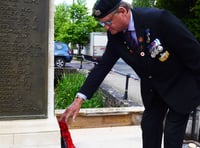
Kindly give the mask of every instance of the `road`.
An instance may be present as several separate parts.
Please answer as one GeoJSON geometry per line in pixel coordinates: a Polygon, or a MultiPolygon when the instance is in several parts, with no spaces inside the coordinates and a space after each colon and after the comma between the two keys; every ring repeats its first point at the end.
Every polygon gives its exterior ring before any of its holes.
{"type": "MultiPolygon", "coordinates": [[[[133,69],[129,66],[121,59],[119,59],[116,63],[112,69],[113,72],[116,72],[123,75],[131,75],[134,79],[138,80],[139,78],[138,76],[133,69]]],[[[66,65],[66,67],[69,66],[76,68],[80,68],[81,67],[83,69],[88,69],[88,70],[93,68],[94,66],[94,64],[92,62],[86,61],[83,62],[81,66],[81,62],[79,61],[73,60],[69,63],[66,63],[65,67],[66,65]]]]}

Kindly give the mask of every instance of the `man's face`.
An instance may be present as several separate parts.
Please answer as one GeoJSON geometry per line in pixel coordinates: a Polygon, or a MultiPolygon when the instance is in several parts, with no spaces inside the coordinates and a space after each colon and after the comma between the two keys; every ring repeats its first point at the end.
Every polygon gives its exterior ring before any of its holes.
{"type": "Polygon", "coordinates": [[[128,28],[129,20],[130,20],[129,13],[125,8],[121,7],[119,8],[118,9],[118,10],[113,12],[109,14],[103,18],[99,20],[101,25],[107,30],[111,32],[111,34],[116,34],[122,31],[127,29],[128,28]]]}

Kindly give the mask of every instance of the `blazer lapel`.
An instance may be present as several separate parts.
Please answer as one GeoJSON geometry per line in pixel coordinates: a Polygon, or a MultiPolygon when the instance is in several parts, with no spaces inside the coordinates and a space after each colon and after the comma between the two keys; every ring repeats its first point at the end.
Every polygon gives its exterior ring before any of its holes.
{"type": "Polygon", "coordinates": [[[145,50],[147,45],[147,37],[146,30],[149,28],[145,26],[144,19],[139,16],[139,15],[135,9],[132,10],[132,11],[134,22],[135,27],[136,31],[137,40],[138,42],[138,46],[136,47],[138,47],[136,51],[139,55],[143,57],[147,54],[145,50]]]}

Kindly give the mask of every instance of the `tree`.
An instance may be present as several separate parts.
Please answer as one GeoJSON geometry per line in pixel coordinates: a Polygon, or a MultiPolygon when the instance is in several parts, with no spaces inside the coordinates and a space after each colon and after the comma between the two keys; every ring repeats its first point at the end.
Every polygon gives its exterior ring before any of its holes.
{"type": "Polygon", "coordinates": [[[133,0],[132,2],[132,6],[137,7],[153,7],[154,1],[155,0],[133,0]]]}
{"type": "Polygon", "coordinates": [[[157,0],[157,4],[156,6],[160,8],[168,9],[170,11],[184,22],[187,26],[192,33],[193,31],[193,33],[198,40],[200,41],[200,0],[157,0]]]}
{"type": "Polygon", "coordinates": [[[61,32],[65,29],[62,28],[68,24],[68,22],[70,22],[69,6],[68,6],[63,3],[64,4],[61,4],[55,7],[55,11],[56,10],[54,14],[54,34],[55,40],[60,41],[65,41],[61,39],[63,38],[62,35],[63,33],[61,32]]]}
{"type": "Polygon", "coordinates": [[[86,6],[80,3],[80,1],[78,1],[76,5],[75,2],[70,8],[70,16],[71,20],[70,27],[68,29],[68,33],[69,33],[73,36],[68,40],[73,44],[79,44],[81,46],[87,44],[89,35],[89,33],[93,31],[93,30],[97,24],[97,23],[92,16],[89,16],[87,10],[86,6]]]}
{"type": "Polygon", "coordinates": [[[89,38],[89,34],[95,30],[98,25],[98,23],[93,17],[88,14],[88,11],[86,7],[85,0],[77,0],[76,4],[75,2],[70,6],[66,6],[66,4],[63,4],[56,6],[55,17],[55,40],[57,41],[61,41],[66,43],[70,43],[73,45],[71,46],[78,45],[79,49],[79,53],[82,46],[88,44],[89,38]]]}
{"type": "Polygon", "coordinates": [[[190,10],[193,17],[189,17],[185,19],[183,19],[188,27],[195,35],[199,42],[200,42],[200,0],[197,0],[195,4],[190,10]]]}

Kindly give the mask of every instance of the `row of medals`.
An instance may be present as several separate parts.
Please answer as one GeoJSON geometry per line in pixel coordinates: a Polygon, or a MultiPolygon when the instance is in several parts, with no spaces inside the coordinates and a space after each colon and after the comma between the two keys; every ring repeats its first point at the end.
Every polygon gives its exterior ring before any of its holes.
{"type": "MultiPolygon", "coordinates": [[[[150,55],[151,53],[151,58],[156,58],[156,56],[160,54],[159,60],[162,62],[166,61],[167,60],[169,56],[169,52],[167,51],[166,50],[163,54],[162,51],[163,53],[163,47],[158,39],[156,39],[151,43],[156,44],[158,44],[151,49],[149,49],[150,55]]],[[[143,50],[143,37],[139,37],[138,40],[138,48],[139,46],[138,50],[141,57],[144,57],[145,56],[145,52],[143,50]]],[[[130,54],[133,54],[133,49],[131,48],[130,47],[127,42],[128,41],[124,41],[124,43],[129,51],[130,54]]],[[[150,33],[148,30],[146,33],[146,43],[149,44],[150,42],[150,33]]]]}

